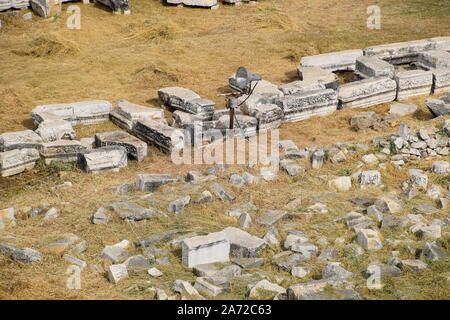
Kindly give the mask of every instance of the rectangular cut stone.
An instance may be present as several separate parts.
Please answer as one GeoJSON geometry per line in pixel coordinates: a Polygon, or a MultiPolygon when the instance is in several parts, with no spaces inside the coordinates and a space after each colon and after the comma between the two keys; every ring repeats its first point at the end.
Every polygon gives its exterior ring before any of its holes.
{"type": "Polygon", "coordinates": [[[211,120],[214,113],[215,107],[215,103],[212,101],[207,99],[201,98],[197,98],[199,99],[194,99],[186,102],[184,109],[187,112],[195,115],[203,120],[211,120]]]}
{"type": "Polygon", "coordinates": [[[0,0],[0,11],[2,11],[14,8],[14,9],[18,9],[27,8],[29,5],[29,0],[0,0]]]}
{"type": "Polygon", "coordinates": [[[369,47],[364,49],[364,56],[374,56],[387,61],[392,64],[405,64],[417,61],[419,52],[431,50],[435,49],[435,42],[428,39],[420,40],[405,42],[395,43],[369,47]]]}
{"type": "Polygon", "coordinates": [[[54,115],[60,117],[65,120],[70,121],[72,125],[97,123],[109,120],[109,116],[112,109],[112,106],[110,102],[102,100],[94,100],[90,101],[86,101],[70,103],[56,104],[44,105],[38,106],[32,110],[31,117],[35,122],[38,125],[43,118],[38,114],[45,113],[54,115]]]}
{"type": "Polygon", "coordinates": [[[373,77],[384,77],[393,78],[394,76],[395,69],[393,65],[387,62],[376,57],[370,57],[364,56],[356,59],[356,67],[355,74],[362,79],[373,77]]]}
{"type": "Polygon", "coordinates": [[[448,69],[437,69],[431,70],[433,74],[433,91],[432,89],[433,94],[438,94],[443,93],[450,92],[450,68],[446,68],[448,69]]]}
{"type": "Polygon", "coordinates": [[[323,83],[327,89],[332,89],[337,90],[339,86],[340,82],[338,76],[334,73],[330,71],[323,69],[319,67],[310,67],[298,66],[297,70],[300,80],[307,81],[319,81],[323,83]]]}
{"type": "Polygon", "coordinates": [[[422,68],[426,70],[434,69],[439,68],[450,68],[450,52],[442,50],[434,50],[430,51],[419,53],[417,65],[422,68]]]}
{"type": "Polygon", "coordinates": [[[41,144],[43,141],[41,137],[38,134],[31,130],[27,130],[23,131],[11,132],[4,133],[0,135],[0,152],[7,151],[15,149],[32,148],[39,149],[41,144]]]}
{"type": "Polygon", "coordinates": [[[76,138],[76,134],[70,122],[62,119],[56,119],[52,120],[46,120],[40,123],[38,127],[35,132],[40,135],[43,141],[47,142],[54,141],[62,139],[67,139],[71,140],[76,138]]]}
{"type": "Polygon", "coordinates": [[[245,115],[235,114],[234,121],[234,131],[227,131],[230,127],[230,115],[224,115],[219,118],[216,124],[216,128],[221,129],[224,136],[229,136],[227,137],[233,136],[248,137],[255,136],[258,122],[256,118],[249,116],[245,115]]]}
{"type": "Polygon", "coordinates": [[[164,109],[152,108],[148,107],[139,105],[129,102],[125,100],[122,100],[117,103],[115,108],[110,114],[111,121],[121,128],[131,132],[135,124],[139,120],[143,120],[148,119],[158,121],[164,121],[164,109]]]}
{"type": "Polygon", "coordinates": [[[31,148],[26,148],[22,149],[16,149],[4,152],[0,152],[0,173],[2,177],[5,177],[17,174],[30,169],[34,168],[36,162],[40,157],[38,150],[31,148]]]}
{"type": "Polygon", "coordinates": [[[416,70],[411,70],[397,73],[394,78],[397,84],[397,93],[396,100],[401,100],[420,95],[427,95],[431,94],[432,85],[433,81],[433,76],[430,71],[416,70]]]}
{"type": "Polygon", "coordinates": [[[356,59],[364,55],[361,49],[357,49],[355,50],[348,50],[344,51],[327,53],[313,56],[302,57],[300,62],[303,67],[319,67],[325,70],[334,71],[354,71],[356,59]]]}
{"type": "Polygon", "coordinates": [[[134,127],[133,132],[138,138],[149,144],[152,144],[158,147],[163,151],[169,153],[175,148],[180,148],[184,146],[184,136],[182,130],[171,127],[163,123],[151,120],[139,120],[134,127]]]}
{"type": "Polygon", "coordinates": [[[152,192],[156,190],[161,186],[170,183],[178,182],[179,178],[175,176],[167,174],[139,174],[136,178],[136,190],[143,191],[150,191],[152,192]]]}
{"type": "Polygon", "coordinates": [[[191,268],[197,265],[212,263],[229,262],[230,247],[230,243],[226,237],[222,232],[216,232],[203,236],[198,236],[183,240],[182,245],[182,262],[184,266],[191,268]]]}
{"type": "Polygon", "coordinates": [[[106,171],[119,171],[121,167],[127,167],[127,153],[125,147],[115,146],[113,147],[103,147],[90,150],[83,153],[78,154],[78,164],[81,169],[88,173],[96,173],[106,171]]]}
{"type": "Polygon", "coordinates": [[[194,145],[194,142],[201,143],[202,139],[203,121],[196,115],[195,115],[178,110],[172,113],[172,126],[180,129],[184,129],[184,135],[185,142],[190,141],[191,145],[194,145]]]}
{"type": "Polygon", "coordinates": [[[285,94],[283,95],[289,95],[299,93],[303,93],[311,91],[318,90],[326,89],[325,85],[320,81],[318,80],[305,80],[303,81],[296,81],[280,86],[280,90],[285,94]]]}
{"type": "Polygon", "coordinates": [[[257,119],[257,125],[259,131],[264,131],[277,128],[281,126],[282,121],[283,117],[283,112],[280,107],[274,104],[264,104],[254,105],[244,104],[241,108],[244,114],[248,115],[257,119]]]}
{"type": "Polygon", "coordinates": [[[209,8],[214,6],[217,5],[217,0],[167,0],[167,3],[170,4],[178,5],[179,4],[183,4],[186,6],[198,7],[202,7],[209,8]]]}
{"type": "Polygon", "coordinates": [[[233,227],[229,227],[221,231],[223,233],[230,243],[231,256],[242,257],[255,257],[266,245],[265,240],[252,235],[247,232],[237,228],[233,227]]]}
{"type": "Polygon", "coordinates": [[[326,89],[322,90],[319,90],[303,93],[288,95],[277,101],[277,105],[283,110],[283,122],[292,122],[301,121],[314,116],[321,116],[330,114],[337,110],[338,102],[337,95],[335,91],[331,89],[326,89]]]}
{"type": "Polygon", "coordinates": [[[194,114],[198,116],[204,120],[210,120],[214,113],[215,103],[212,101],[206,99],[202,99],[199,95],[191,90],[185,88],[179,87],[170,87],[166,88],[158,89],[158,95],[161,101],[167,106],[176,110],[180,110],[189,113],[194,114]]]}
{"type": "Polygon", "coordinates": [[[434,48],[435,50],[439,50],[450,51],[450,36],[446,37],[437,37],[429,39],[431,41],[434,43],[434,48]]]}
{"type": "Polygon", "coordinates": [[[125,148],[128,154],[138,161],[142,160],[147,156],[148,152],[148,148],[146,143],[124,131],[114,131],[110,132],[99,133],[95,135],[95,143],[97,147],[114,146],[121,146],[125,148]]]}
{"type": "Polygon", "coordinates": [[[80,153],[86,150],[79,141],[73,140],[57,140],[51,142],[43,143],[40,150],[41,156],[44,158],[45,164],[49,165],[53,161],[69,162],[73,162],[77,161],[79,152],[80,153]]]}
{"type": "Polygon", "coordinates": [[[45,121],[59,120],[63,120],[63,118],[57,115],[56,115],[41,111],[37,111],[37,112],[32,113],[32,121],[33,119],[36,126],[45,121]]]}
{"type": "Polygon", "coordinates": [[[396,96],[397,85],[395,81],[386,77],[378,77],[374,78],[369,78],[345,84],[339,87],[338,92],[339,102],[343,108],[352,107],[367,107],[383,103],[389,102],[394,100],[396,96]]]}

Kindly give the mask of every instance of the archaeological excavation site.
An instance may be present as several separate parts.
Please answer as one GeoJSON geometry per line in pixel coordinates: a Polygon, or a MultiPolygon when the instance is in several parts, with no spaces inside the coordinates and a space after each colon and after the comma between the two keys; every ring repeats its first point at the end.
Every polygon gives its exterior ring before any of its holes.
{"type": "MultiPolygon", "coordinates": [[[[292,300],[450,300],[450,0],[257,0],[0,0],[0,239],[0,300],[177,300],[186,303],[183,315],[189,314],[189,302],[250,301],[256,306],[288,303],[292,300]]],[[[258,315],[276,315],[275,309],[257,308],[258,315]]]]}

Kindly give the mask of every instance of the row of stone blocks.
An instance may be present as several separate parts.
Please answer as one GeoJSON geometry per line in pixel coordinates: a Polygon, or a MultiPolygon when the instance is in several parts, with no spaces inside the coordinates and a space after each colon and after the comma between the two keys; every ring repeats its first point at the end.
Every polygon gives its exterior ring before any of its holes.
{"type": "MultiPolygon", "coordinates": [[[[87,172],[99,172],[109,170],[118,170],[122,167],[127,166],[128,156],[140,161],[149,154],[147,144],[126,131],[115,131],[99,133],[93,138],[84,138],[79,141],[75,140],[76,135],[72,125],[97,123],[113,119],[113,113],[112,106],[109,102],[100,100],[38,106],[32,111],[31,116],[38,128],[34,131],[30,130],[0,134],[0,172],[2,176],[8,176],[22,172],[35,166],[36,161],[42,158],[47,166],[54,161],[67,162],[77,162],[80,168],[87,172]]],[[[162,110],[135,105],[125,101],[121,101],[116,105],[115,112],[125,114],[121,119],[126,121],[119,124],[126,129],[140,117],[135,114],[143,113],[142,117],[148,117],[162,121],[163,114],[162,110]]]]}
{"type": "MultiPolygon", "coordinates": [[[[37,127],[36,131],[29,130],[0,134],[0,172],[2,176],[8,176],[22,172],[35,166],[36,161],[42,157],[47,166],[53,161],[76,162],[85,172],[98,172],[108,170],[116,170],[127,165],[128,156],[140,161],[149,154],[147,144],[152,144],[159,147],[164,151],[169,152],[177,145],[181,146],[184,138],[183,133],[176,128],[168,126],[164,116],[164,110],[137,105],[124,100],[119,101],[114,109],[109,101],[99,100],[70,103],[56,104],[38,106],[32,110],[31,116],[37,127]],[[77,141],[73,125],[98,123],[110,120],[125,131],[114,131],[95,134],[95,138],[87,138],[77,141]]],[[[176,107],[191,112],[186,115],[202,119],[211,119],[214,112],[214,104],[183,88],[168,88],[166,96],[162,96],[162,100],[166,105],[176,107]],[[181,89],[181,95],[167,94],[178,89],[181,89]],[[183,94],[191,96],[186,98],[183,94]]]]}
{"type": "MultiPolygon", "coordinates": [[[[418,61],[420,53],[432,51],[450,51],[450,37],[438,37],[434,38],[397,43],[379,45],[366,48],[363,50],[359,49],[328,53],[311,56],[302,57],[300,62],[303,67],[319,67],[328,71],[355,71],[356,64],[356,60],[362,56],[375,57],[383,60],[395,65],[402,64],[406,64],[418,61]]],[[[435,66],[437,69],[439,66],[435,66]]]]}
{"type": "Polygon", "coordinates": [[[120,131],[97,134],[95,138],[95,143],[98,148],[92,148],[92,145],[86,144],[76,140],[68,140],[62,139],[49,142],[43,142],[42,138],[36,133],[30,130],[13,132],[0,135],[0,175],[4,177],[14,175],[33,168],[38,160],[42,157],[46,165],[50,165],[53,161],[64,162],[77,162],[80,168],[89,173],[111,170],[117,170],[123,167],[127,166],[128,155],[132,155],[138,159],[147,154],[147,145],[134,137],[124,132],[120,131]]]}

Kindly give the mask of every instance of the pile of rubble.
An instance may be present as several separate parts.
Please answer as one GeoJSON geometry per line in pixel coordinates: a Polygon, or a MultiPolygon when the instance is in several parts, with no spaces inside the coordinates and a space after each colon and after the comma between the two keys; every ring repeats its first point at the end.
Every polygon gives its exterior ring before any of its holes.
{"type": "MultiPolygon", "coordinates": [[[[447,176],[450,172],[448,161],[434,161],[428,170],[409,169],[409,180],[403,182],[403,200],[394,192],[383,191],[383,170],[388,162],[401,166],[403,161],[432,157],[433,153],[448,147],[449,137],[441,135],[436,128],[421,129],[415,134],[402,123],[398,134],[374,139],[374,146],[382,148],[378,154],[368,154],[369,148],[361,144],[338,143],[330,146],[299,149],[292,140],[281,140],[278,146],[282,152],[281,168],[292,177],[308,170],[297,163],[295,159],[309,159],[312,169],[318,169],[327,161],[344,164],[349,154],[364,154],[356,172],[348,176],[319,176],[333,192],[311,195],[308,199],[296,198],[271,210],[260,210],[249,202],[234,208],[229,207],[240,200],[229,189],[255,186],[260,180],[248,172],[242,174],[225,172],[227,165],[215,165],[204,172],[190,171],[184,177],[168,174],[137,174],[134,190],[150,194],[123,197],[124,193],[132,193],[134,187],[129,182],[114,189],[118,198],[105,207],[99,207],[92,217],[92,225],[114,225],[113,213],[123,220],[159,223],[153,219],[155,215],[168,218],[182,214],[188,206],[199,206],[216,201],[225,202],[227,210],[215,212],[217,219],[226,218],[227,227],[220,226],[215,232],[206,233],[175,229],[136,238],[135,247],[127,240],[104,246],[98,253],[98,257],[109,263],[97,264],[86,253],[88,242],[69,232],[37,250],[0,242],[0,254],[22,263],[39,263],[47,254],[55,254],[68,263],[82,268],[90,267],[102,274],[114,285],[144,274],[151,278],[167,277],[165,265],[178,263],[195,275],[195,280],[191,281],[180,278],[163,287],[152,286],[145,289],[152,298],[160,300],[177,299],[199,299],[219,297],[231,292],[242,282],[246,285],[245,297],[272,299],[362,299],[360,275],[366,280],[379,271],[381,277],[401,277],[410,272],[421,273],[435,261],[448,259],[447,250],[440,240],[448,232],[449,218],[439,214],[450,207],[450,193],[437,184],[429,188],[428,174],[447,176]],[[336,192],[347,192],[354,188],[354,180],[360,189],[371,188],[371,197],[344,199],[352,203],[355,208],[331,220],[327,205],[317,201],[328,196],[334,197],[336,192]],[[421,202],[413,207],[413,214],[406,210],[404,203],[422,192],[439,205],[439,209],[430,204],[421,202]],[[339,238],[333,231],[332,240],[321,233],[319,239],[316,233],[326,226],[332,230],[339,225],[339,238]],[[345,258],[357,256],[368,255],[370,262],[358,261],[357,268],[345,258]],[[302,222],[303,230],[296,229],[295,219],[314,216],[302,222]],[[287,286],[283,281],[288,274],[294,279],[303,279],[287,286]],[[394,146],[401,155],[400,161],[388,152],[394,146]],[[255,236],[253,226],[264,231],[264,235],[255,236]],[[140,201],[153,197],[151,208],[140,201]],[[181,255],[170,255],[169,249],[181,250],[181,255]],[[387,251],[388,259],[374,260],[387,251]],[[317,266],[322,271],[311,278],[313,271],[317,266]],[[305,227],[313,222],[315,232],[305,227]],[[163,212],[153,206],[166,206],[163,212]],[[401,232],[400,240],[396,238],[395,231],[401,232]],[[419,155],[412,153],[412,149],[420,150],[419,155]],[[373,166],[378,164],[381,171],[374,170],[373,166]],[[304,200],[314,203],[305,207],[304,200]],[[354,237],[343,235],[348,230],[354,237]],[[158,195],[162,196],[163,202],[159,204],[158,195]],[[167,195],[168,190],[174,197],[167,195]]],[[[96,134],[94,149],[83,154],[88,172],[97,170],[97,164],[112,160],[103,153],[112,150],[118,152],[114,161],[125,163],[127,153],[137,158],[144,153],[145,144],[134,143],[136,138],[124,131],[96,134]]],[[[43,142],[30,130],[26,135],[29,139],[14,139],[15,134],[3,135],[2,147],[12,151],[32,150],[43,142]]],[[[26,209],[28,217],[43,216],[43,220],[50,221],[59,218],[58,208],[49,206],[26,209]]],[[[17,225],[14,208],[0,210],[0,230],[17,225]]],[[[450,124],[447,119],[441,131],[450,133],[450,124]]],[[[333,212],[343,206],[333,202],[333,212]]]]}

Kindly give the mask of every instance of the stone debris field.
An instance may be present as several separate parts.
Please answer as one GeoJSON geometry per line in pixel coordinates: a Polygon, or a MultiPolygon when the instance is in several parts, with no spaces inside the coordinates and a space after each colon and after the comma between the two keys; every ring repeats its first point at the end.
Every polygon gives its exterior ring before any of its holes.
{"type": "MultiPolygon", "coordinates": [[[[424,279],[433,279],[434,288],[418,298],[425,299],[449,297],[450,171],[450,35],[301,57],[294,82],[278,85],[264,79],[257,81],[253,93],[239,97],[234,129],[230,132],[230,111],[188,88],[176,84],[156,90],[160,107],[142,105],[128,100],[111,101],[103,100],[68,101],[34,106],[29,118],[35,129],[0,133],[0,179],[28,179],[30,171],[38,174],[59,166],[70,166],[78,175],[110,178],[129,169],[137,173],[110,189],[107,197],[95,199],[95,209],[77,218],[68,201],[0,206],[0,267],[39,268],[45,263],[50,274],[60,274],[58,286],[65,287],[67,266],[77,266],[81,272],[83,289],[94,283],[119,293],[98,298],[125,297],[164,300],[195,299],[358,300],[408,297],[408,282],[425,288],[424,279]],[[284,131],[321,117],[337,117],[350,109],[355,109],[347,126],[361,141],[299,147],[290,139],[280,139],[276,146],[277,153],[268,155],[269,165],[212,163],[200,168],[184,164],[180,170],[153,170],[145,160],[159,158],[169,164],[171,154],[182,146],[203,149],[228,140],[247,143],[253,136],[278,130],[282,138],[284,131]],[[68,225],[73,231],[36,237],[35,228],[68,225]],[[92,132],[90,137],[77,138],[77,129],[94,127],[100,123],[115,130],[92,132]],[[28,239],[14,231],[31,223],[36,224],[28,239]],[[424,109],[405,100],[425,96],[424,109]],[[389,111],[382,114],[372,111],[382,104],[389,105],[389,111]],[[366,133],[376,134],[368,142],[362,138],[366,133]],[[219,138],[211,132],[221,133],[219,138]]],[[[49,17],[52,9],[50,1],[0,1],[0,10],[31,6],[40,16],[49,17]]],[[[165,0],[166,4],[218,9],[218,0],[165,0]]],[[[69,178],[62,184],[53,184],[51,193],[70,195],[78,186],[69,178]]],[[[99,1],[115,11],[130,13],[127,1],[99,1]]],[[[223,81],[230,93],[237,76],[233,74],[223,81]]],[[[241,5],[241,0],[222,0],[224,4],[241,5]]],[[[0,283],[0,297],[9,297],[0,283]]]]}

